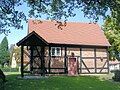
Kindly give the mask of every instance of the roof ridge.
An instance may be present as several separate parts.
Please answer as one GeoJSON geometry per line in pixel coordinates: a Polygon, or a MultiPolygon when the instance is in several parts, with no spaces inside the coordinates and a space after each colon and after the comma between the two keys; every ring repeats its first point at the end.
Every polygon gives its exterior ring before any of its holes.
{"type": "MultiPolygon", "coordinates": [[[[84,22],[72,21],[66,21],[68,23],[79,23],[92,24],[98,24],[98,22],[84,22]]],[[[42,20],[32,19],[28,19],[28,23],[30,21],[42,21],[51,22],[49,21],[53,22],[58,21],[56,20],[42,20]]],[[[57,20],[59,21],[61,22],[65,22],[64,21],[57,20]]]]}

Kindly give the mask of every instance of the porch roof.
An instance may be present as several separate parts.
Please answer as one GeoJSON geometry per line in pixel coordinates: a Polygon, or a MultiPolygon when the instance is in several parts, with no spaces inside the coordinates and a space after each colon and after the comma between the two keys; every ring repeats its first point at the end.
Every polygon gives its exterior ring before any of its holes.
{"type": "Polygon", "coordinates": [[[44,45],[48,45],[48,43],[34,31],[30,33],[25,37],[17,43],[17,46],[24,45],[22,46],[27,46],[36,45],[37,46],[38,45],[43,46],[44,45]]]}

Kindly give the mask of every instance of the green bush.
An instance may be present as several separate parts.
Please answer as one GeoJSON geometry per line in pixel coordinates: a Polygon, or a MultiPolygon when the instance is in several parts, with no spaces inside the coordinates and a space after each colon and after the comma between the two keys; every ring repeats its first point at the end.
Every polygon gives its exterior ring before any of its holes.
{"type": "Polygon", "coordinates": [[[18,68],[5,67],[6,68],[2,68],[2,71],[5,72],[18,72],[18,68]]]}
{"type": "Polygon", "coordinates": [[[114,76],[111,78],[115,81],[120,81],[120,70],[115,70],[114,72],[114,76]]]}

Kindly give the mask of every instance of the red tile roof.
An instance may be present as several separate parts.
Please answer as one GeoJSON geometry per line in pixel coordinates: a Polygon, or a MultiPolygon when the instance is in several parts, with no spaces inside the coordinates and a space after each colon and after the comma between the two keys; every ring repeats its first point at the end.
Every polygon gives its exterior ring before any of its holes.
{"type": "Polygon", "coordinates": [[[62,29],[61,29],[55,24],[58,24],[54,21],[47,21],[33,20],[29,20],[28,25],[28,33],[32,33],[30,32],[34,31],[43,38],[43,39],[49,43],[63,44],[67,44],[82,45],[87,45],[104,46],[110,46],[110,45],[103,32],[100,27],[99,27],[97,23],[96,24],[94,23],[89,23],[73,22],[68,22],[67,21],[66,26],[62,26],[62,29]]]}
{"type": "Polygon", "coordinates": [[[119,64],[120,62],[117,60],[113,61],[109,61],[109,63],[110,65],[115,64],[119,64]]]}

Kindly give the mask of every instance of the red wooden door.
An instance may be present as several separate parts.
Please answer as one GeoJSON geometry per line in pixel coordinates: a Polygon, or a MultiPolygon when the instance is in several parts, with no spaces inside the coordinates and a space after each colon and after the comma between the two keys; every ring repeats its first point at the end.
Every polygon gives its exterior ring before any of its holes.
{"type": "Polygon", "coordinates": [[[68,75],[73,75],[73,76],[77,74],[77,63],[76,58],[69,58],[68,61],[68,75]]]}

